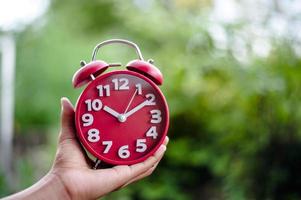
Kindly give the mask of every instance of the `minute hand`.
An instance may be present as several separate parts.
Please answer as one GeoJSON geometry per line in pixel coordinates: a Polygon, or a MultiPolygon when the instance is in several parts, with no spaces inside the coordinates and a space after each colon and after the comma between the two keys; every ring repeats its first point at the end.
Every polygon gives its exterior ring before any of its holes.
{"type": "Polygon", "coordinates": [[[146,100],[131,110],[124,114],[124,115],[126,118],[130,116],[136,112],[144,107],[144,106],[149,105],[149,100],[146,100]]]}

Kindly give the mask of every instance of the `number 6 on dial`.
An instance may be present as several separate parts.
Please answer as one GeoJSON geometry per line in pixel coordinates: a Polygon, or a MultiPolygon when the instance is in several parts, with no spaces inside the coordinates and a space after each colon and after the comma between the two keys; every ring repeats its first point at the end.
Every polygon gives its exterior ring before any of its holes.
{"type": "Polygon", "coordinates": [[[129,146],[127,145],[123,145],[125,146],[121,146],[118,151],[118,154],[120,158],[125,159],[129,157],[130,155],[130,151],[128,150],[129,146]]]}

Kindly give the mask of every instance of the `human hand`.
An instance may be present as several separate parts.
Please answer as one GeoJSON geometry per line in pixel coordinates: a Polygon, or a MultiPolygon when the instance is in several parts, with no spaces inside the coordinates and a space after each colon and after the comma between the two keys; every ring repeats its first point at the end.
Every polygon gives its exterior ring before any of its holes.
{"type": "Polygon", "coordinates": [[[61,132],[59,138],[59,144],[57,153],[51,173],[59,178],[72,199],[76,198],[79,199],[94,199],[102,196],[121,187],[150,175],[154,170],[161,159],[166,149],[166,146],[168,142],[168,138],[166,138],[164,143],[155,154],[155,155],[143,162],[129,166],[125,165],[116,166],[112,168],[96,170],[91,169],[91,164],[89,159],[80,145],[76,138],[74,122],[74,109],[68,99],[62,97],[61,132]]]}
{"type": "Polygon", "coordinates": [[[61,129],[58,141],[58,147],[54,163],[51,170],[46,176],[33,186],[11,197],[13,199],[17,198],[24,199],[96,199],[103,196],[108,193],[114,191],[151,174],[155,169],[165,152],[168,141],[168,136],[155,154],[143,162],[129,166],[125,165],[120,165],[105,169],[99,169],[97,170],[91,169],[92,163],[81,146],[76,137],[74,121],[74,110],[72,105],[67,98],[62,98],[61,101],[62,106],[61,117],[61,129]]]}

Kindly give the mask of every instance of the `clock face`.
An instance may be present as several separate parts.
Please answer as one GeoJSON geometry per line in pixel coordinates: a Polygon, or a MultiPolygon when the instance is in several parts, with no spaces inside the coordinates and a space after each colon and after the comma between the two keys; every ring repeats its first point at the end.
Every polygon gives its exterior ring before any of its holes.
{"type": "Polygon", "coordinates": [[[166,135],[169,123],[169,117],[167,104],[163,95],[157,86],[147,78],[135,72],[129,71],[114,71],[98,77],[90,83],[82,93],[78,100],[75,113],[77,133],[83,146],[92,154],[99,159],[111,164],[119,165],[120,164],[132,164],[143,161],[154,153],[163,142],[166,135]]]}

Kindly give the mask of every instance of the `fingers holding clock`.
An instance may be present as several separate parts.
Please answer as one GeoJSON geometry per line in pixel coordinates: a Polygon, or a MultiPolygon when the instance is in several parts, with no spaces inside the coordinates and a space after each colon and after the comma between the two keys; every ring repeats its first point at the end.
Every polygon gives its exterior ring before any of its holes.
{"type": "Polygon", "coordinates": [[[159,163],[163,156],[154,164],[154,166],[150,168],[150,169],[134,178],[130,180],[126,183],[119,188],[123,188],[131,184],[144,178],[151,175],[154,171],[159,163]]]}
{"type": "Polygon", "coordinates": [[[72,104],[68,98],[64,97],[62,97],[61,100],[61,132],[64,132],[60,135],[60,139],[64,140],[65,139],[73,138],[76,136],[72,133],[75,131],[74,118],[74,109],[72,104]]]}
{"type": "MultiPolygon", "coordinates": [[[[155,153],[155,154],[143,162],[139,163],[129,166],[130,170],[131,168],[132,175],[129,179],[128,181],[135,180],[133,179],[139,180],[139,175],[142,178],[146,176],[150,170],[154,169],[157,164],[159,163],[163,156],[166,150],[169,139],[167,136],[166,137],[163,143],[155,153]],[[144,174],[145,176],[143,176],[144,174]]],[[[118,167],[117,165],[116,167],[118,167]]]]}
{"type": "Polygon", "coordinates": [[[77,140],[75,133],[76,133],[74,121],[74,110],[73,106],[69,100],[65,97],[64,96],[61,100],[61,128],[58,140],[58,148],[56,156],[56,164],[64,164],[68,162],[68,160],[77,159],[79,159],[80,162],[77,164],[83,164],[86,166],[88,165],[87,156],[77,140]]]}
{"type": "MultiPolygon", "coordinates": [[[[130,166],[124,165],[119,165],[112,168],[96,171],[96,176],[93,178],[96,182],[94,185],[99,189],[100,188],[96,186],[100,183],[97,183],[97,182],[105,180],[107,181],[107,184],[103,187],[102,188],[105,193],[118,189],[127,185],[143,178],[151,174],[154,170],[163,156],[165,151],[166,151],[166,146],[168,142],[167,136],[164,142],[159,148],[154,155],[150,157],[146,160],[143,162],[135,164],[130,166]]],[[[94,170],[94,173],[92,172],[93,175],[95,172],[94,170]]]]}
{"type": "Polygon", "coordinates": [[[130,166],[126,165],[119,165],[112,168],[99,170],[92,170],[90,174],[91,176],[91,181],[95,181],[95,184],[90,184],[96,186],[93,188],[93,192],[97,193],[98,196],[100,196],[112,191],[113,191],[138,180],[146,176],[151,174],[151,173],[155,168],[163,156],[166,148],[165,144],[162,144],[155,154],[143,162],[135,164],[130,166]],[[103,180],[107,180],[104,184],[103,180]],[[99,188],[100,184],[102,189],[99,188]]]}
{"type": "Polygon", "coordinates": [[[69,100],[66,97],[62,97],[61,100],[61,107],[62,105],[61,112],[61,129],[59,138],[59,142],[61,142],[67,139],[75,139],[76,136],[74,135],[75,131],[74,116],[74,110],[73,106],[69,100]]]}
{"type": "Polygon", "coordinates": [[[169,142],[169,138],[170,137],[166,136],[163,143],[166,147],[167,146],[169,142]]]}
{"type": "MultiPolygon", "coordinates": [[[[162,154],[157,160],[157,162],[150,168],[145,172],[141,174],[140,174],[133,179],[129,181],[129,182],[124,185],[125,186],[129,184],[139,180],[147,176],[151,175],[156,168],[159,163],[163,157],[164,154],[162,154]]],[[[162,145],[161,144],[161,148],[163,146],[165,146],[165,150],[167,145],[169,141],[169,140],[168,136],[166,136],[164,141],[162,145]]]]}
{"type": "MultiPolygon", "coordinates": [[[[153,172],[154,171],[161,160],[164,154],[162,154],[162,155],[152,167],[145,172],[137,176],[126,183],[121,187],[124,187],[143,178],[144,178],[152,174],[153,172]]],[[[164,141],[163,144],[164,146],[168,146],[167,145],[169,141],[169,140],[168,136],[166,136],[164,141]]]]}

